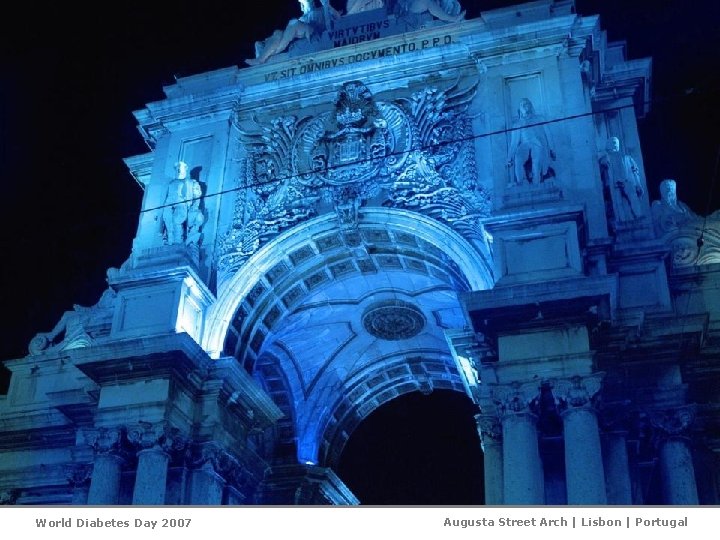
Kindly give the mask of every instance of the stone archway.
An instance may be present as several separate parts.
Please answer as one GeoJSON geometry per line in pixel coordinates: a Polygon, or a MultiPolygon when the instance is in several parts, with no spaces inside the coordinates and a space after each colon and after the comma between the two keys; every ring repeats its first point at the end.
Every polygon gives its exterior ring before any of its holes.
{"type": "Polygon", "coordinates": [[[464,292],[489,288],[492,283],[486,259],[473,245],[445,225],[424,216],[402,210],[379,208],[361,209],[358,228],[340,229],[334,215],[321,216],[283,233],[258,251],[229,281],[220,285],[218,300],[209,317],[205,335],[205,348],[215,356],[234,355],[261,383],[286,416],[280,431],[281,443],[295,442],[298,462],[334,466],[351,433],[372,411],[398,396],[415,391],[428,392],[437,389],[464,391],[444,331],[467,326],[457,295],[464,292]]]}

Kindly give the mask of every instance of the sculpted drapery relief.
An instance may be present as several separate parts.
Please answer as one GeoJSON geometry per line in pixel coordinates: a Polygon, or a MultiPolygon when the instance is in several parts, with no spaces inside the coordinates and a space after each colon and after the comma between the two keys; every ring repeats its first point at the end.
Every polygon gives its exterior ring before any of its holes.
{"type": "Polygon", "coordinates": [[[400,208],[423,213],[454,228],[469,238],[482,241],[486,239],[480,220],[490,214],[490,199],[486,191],[476,183],[474,148],[469,140],[470,128],[467,110],[475,95],[477,82],[461,90],[458,84],[445,88],[427,87],[395,101],[377,101],[362,81],[349,81],[342,85],[333,104],[324,112],[308,117],[285,116],[267,121],[237,121],[243,154],[240,183],[247,187],[238,195],[232,227],[222,240],[218,263],[220,271],[234,271],[265,242],[280,232],[320,213],[334,211],[340,228],[352,228],[358,225],[359,209],[366,205],[400,208]]]}

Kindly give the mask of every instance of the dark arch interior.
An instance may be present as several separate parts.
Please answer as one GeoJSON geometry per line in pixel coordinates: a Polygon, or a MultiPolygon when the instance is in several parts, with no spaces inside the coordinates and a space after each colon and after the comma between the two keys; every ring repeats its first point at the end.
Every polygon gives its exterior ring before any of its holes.
{"type": "Polygon", "coordinates": [[[428,395],[415,392],[403,395],[382,406],[365,419],[352,434],[340,458],[338,474],[364,505],[471,505],[484,504],[483,457],[473,415],[477,413],[475,405],[463,393],[438,390],[428,395]]]}

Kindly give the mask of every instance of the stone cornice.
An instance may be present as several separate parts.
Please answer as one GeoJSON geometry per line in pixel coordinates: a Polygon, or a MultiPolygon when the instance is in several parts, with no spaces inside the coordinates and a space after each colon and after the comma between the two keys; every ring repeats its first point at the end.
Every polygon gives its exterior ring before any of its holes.
{"type": "Polygon", "coordinates": [[[398,71],[383,68],[384,63],[395,65],[396,54],[384,55],[373,60],[379,65],[370,72],[365,61],[349,62],[349,58],[360,58],[404,44],[402,77],[409,79],[423,77],[442,68],[465,66],[472,70],[476,60],[481,59],[488,67],[508,61],[509,56],[518,55],[518,61],[530,51],[533,57],[566,55],[579,56],[597,30],[597,17],[578,17],[566,9],[554,11],[552,3],[548,2],[548,15],[538,20],[515,20],[507,24],[496,23],[489,24],[480,18],[459,23],[435,25],[412,32],[394,35],[348,46],[318,51],[249,68],[229,67],[189,77],[178,78],[176,84],[164,87],[168,99],[148,104],[145,109],[134,112],[142,127],[158,122],[165,125],[198,115],[225,114],[239,97],[245,105],[275,95],[284,102],[288,93],[296,93],[299,99],[307,88],[313,88],[313,97],[318,91],[318,80],[322,79],[324,88],[358,76],[357,71],[362,70],[364,79],[371,85],[383,81],[375,78],[398,78],[398,71]],[[307,71],[300,68],[308,64],[334,67],[307,71]],[[434,39],[440,40],[438,45],[427,47],[421,45],[425,39],[434,44],[434,39]],[[296,73],[289,85],[287,73],[296,73]],[[449,35],[453,43],[446,43],[449,35]],[[415,42],[417,47],[406,47],[415,42]]]}
{"type": "Polygon", "coordinates": [[[219,390],[219,402],[230,410],[239,411],[246,422],[252,427],[263,429],[268,427],[284,416],[281,410],[277,407],[268,394],[264,392],[234,357],[227,357],[216,360],[211,366],[210,377],[215,378],[222,381],[222,386],[219,390]]]}
{"type": "Polygon", "coordinates": [[[153,152],[134,156],[126,158],[123,160],[132,175],[143,190],[144,190],[151,180],[152,169],[155,157],[153,152]]]}
{"type": "Polygon", "coordinates": [[[207,375],[211,360],[202,348],[186,333],[173,333],[143,338],[119,340],[82,349],[74,349],[68,352],[77,367],[98,384],[117,383],[124,380],[144,380],[150,377],[172,376],[176,382],[190,389],[193,393],[197,392],[207,375]]]}
{"type": "Polygon", "coordinates": [[[0,451],[22,450],[26,451],[31,450],[63,449],[74,445],[76,437],[75,427],[67,423],[67,419],[58,411],[50,409],[33,413],[15,414],[10,417],[4,414],[2,425],[0,429],[0,451]]]}

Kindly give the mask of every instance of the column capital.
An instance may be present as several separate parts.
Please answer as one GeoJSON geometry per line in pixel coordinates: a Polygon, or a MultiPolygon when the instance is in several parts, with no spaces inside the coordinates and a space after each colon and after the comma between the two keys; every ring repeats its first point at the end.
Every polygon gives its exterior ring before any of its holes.
{"type": "Polygon", "coordinates": [[[0,505],[15,505],[20,495],[20,489],[9,489],[7,490],[0,491],[0,505]]]}
{"type": "Polygon", "coordinates": [[[502,428],[500,420],[496,415],[480,414],[474,416],[476,423],[478,433],[483,449],[488,444],[496,443],[501,443],[502,439],[502,428]]]}
{"type": "Polygon", "coordinates": [[[127,429],[123,426],[108,428],[106,427],[84,430],[82,434],[87,445],[92,447],[96,456],[101,455],[112,456],[124,461],[130,457],[131,453],[131,444],[127,436],[127,429]]]}
{"type": "Polygon", "coordinates": [[[501,417],[513,414],[532,414],[537,405],[540,395],[540,382],[514,382],[510,384],[491,386],[491,392],[492,398],[501,417]]]}
{"type": "Polygon", "coordinates": [[[677,408],[657,410],[651,410],[647,412],[651,424],[661,439],[678,438],[683,438],[688,437],[690,429],[695,420],[696,412],[696,405],[686,405],[677,408]]]}
{"type": "Polygon", "coordinates": [[[66,468],[66,477],[69,483],[73,488],[80,487],[89,486],[92,475],[93,468],[93,464],[72,464],[66,468]]]}
{"type": "Polygon", "coordinates": [[[242,465],[237,458],[215,443],[205,443],[196,446],[196,450],[190,464],[197,469],[202,469],[220,476],[226,483],[240,491],[247,485],[247,475],[244,474],[242,465]]]}
{"type": "Polygon", "coordinates": [[[128,433],[128,439],[134,446],[138,452],[143,450],[152,449],[160,450],[173,457],[183,456],[188,444],[188,439],[182,434],[178,428],[171,427],[165,423],[157,423],[141,422],[136,425],[129,428],[128,433]]]}
{"type": "Polygon", "coordinates": [[[604,377],[604,373],[595,373],[590,375],[556,379],[549,381],[551,385],[553,395],[562,412],[583,408],[593,408],[597,399],[602,386],[602,381],[604,377]]]}

